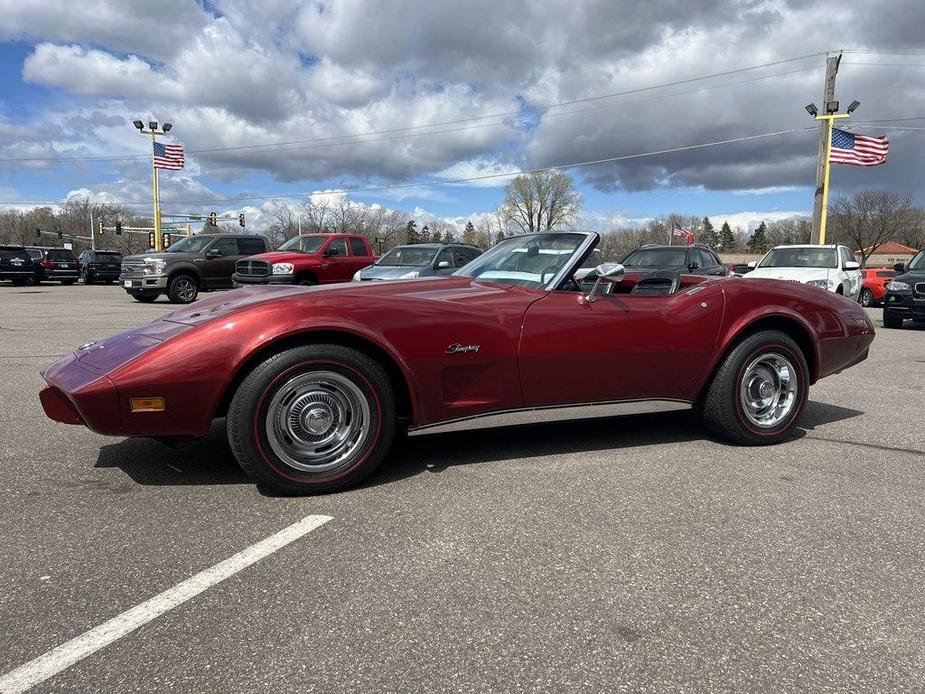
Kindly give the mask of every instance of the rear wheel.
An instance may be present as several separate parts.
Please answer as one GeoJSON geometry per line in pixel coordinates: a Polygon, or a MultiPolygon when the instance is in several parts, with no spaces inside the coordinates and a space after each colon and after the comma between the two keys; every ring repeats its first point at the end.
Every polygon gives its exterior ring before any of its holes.
{"type": "Polygon", "coordinates": [[[389,378],[379,363],[362,353],[344,346],[323,344],[299,347],[271,356],[255,368],[240,385],[231,402],[226,420],[229,443],[240,466],[253,478],[279,492],[290,494],[309,494],[335,491],[358,484],[379,466],[391,446],[395,428],[394,396],[389,378]]]}
{"type": "Polygon", "coordinates": [[[860,295],[860,304],[865,307],[873,305],[874,301],[872,293],[870,289],[864,288],[860,295]]]}
{"type": "Polygon", "coordinates": [[[742,445],[762,445],[780,442],[788,436],[796,424],[808,396],[809,372],[805,357],[797,344],[787,335],[778,331],[764,331],[747,337],[726,356],[713,378],[703,402],[702,413],[705,425],[717,437],[742,445]]]}
{"type": "Polygon", "coordinates": [[[902,328],[903,320],[902,318],[893,315],[885,311],[883,317],[883,324],[885,328],[892,329],[897,329],[902,328]]]}
{"type": "Polygon", "coordinates": [[[76,280],[72,279],[68,279],[70,280],[61,280],[61,284],[64,286],[70,286],[74,284],[75,284],[76,280]]]}
{"type": "Polygon", "coordinates": [[[187,304],[193,302],[196,298],[198,294],[198,286],[195,278],[188,274],[181,273],[172,277],[169,282],[167,292],[169,300],[173,303],[187,304]]]}

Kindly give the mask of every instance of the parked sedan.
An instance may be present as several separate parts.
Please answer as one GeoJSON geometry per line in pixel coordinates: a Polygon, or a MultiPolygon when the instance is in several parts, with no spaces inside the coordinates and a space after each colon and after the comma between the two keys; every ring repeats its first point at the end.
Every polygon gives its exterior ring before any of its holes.
{"type": "Polygon", "coordinates": [[[81,277],[86,285],[95,282],[104,282],[109,285],[119,279],[123,257],[121,253],[112,251],[98,251],[88,250],[81,253],[79,260],[81,267],[81,277]]]}
{"type": "Polygon", "coordinates": [[[880,268],[867,268],[862,271],[862,288],[859,301],[865,307],[872,306],[883,301],[886,295],[887,290],[887,286],[896,274],[895,270],[880,268]]]}
{"type": "Polygon", "coordinates": [[[399,246],[389,251],[372,264],[356,272],[353,276],[353,281],[392,280],[445,275],[449,275],[479,256],[482,252],[479,248],[465,244],[422,243],[399,246]]]}
{"type": "Polygon", "coordinates": [[[40,399],[47,416],[59,422],[82,425],[104,435],[186,440],[207,435],[217,418],[223,418],[232,452],[244,471],[267,486],[285,493],[320,493],[356,485],[383,463],[397,434],[475,423],[520,423],[526,411],[534,422],[548,416],[605,414],[674,409],[695,410],[712,434],[742,446],[783,442],[799,423],[812,383],[866,360],[875,330],[864,309],[835,295],[797,284],[707,277],[662,270],[626,272],[620,264],[601,264],[595,289],[583,293],[573,276],[601,238],[596,233],[547,232],[510,237],[448,277],[307,287],[250,287],[203,300],[121,335],[88,343],[45,369],[40,399]]]}

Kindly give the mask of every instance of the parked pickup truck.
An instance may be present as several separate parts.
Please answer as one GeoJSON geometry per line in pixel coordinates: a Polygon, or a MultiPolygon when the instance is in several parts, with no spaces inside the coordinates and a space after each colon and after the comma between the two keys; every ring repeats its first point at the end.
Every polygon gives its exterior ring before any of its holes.
{"type": "Polygon", "coordinates": [[[238,261],[233,278],[235,286],[262,284],[293,284],[308,285],[349,282],[357,271],[375,262],[377,258],[365,236],[349,234],[309,234],[294,237],[280,246],[277,251],[257,255],[238,261]]]}
{"type": "Polygon", "coordinates": [[[122,258],[120,281],[126,292],[139,302],[153,302],[161,293],[166,293],[172,303],[189,303],[195,300],[200,291],[231,288],[235,263],[243,257],[265,252],[267,248],[265,238],[254,235],[216,234],[198,234],[180,240],[161,253],[151,252],[122,258]]]}

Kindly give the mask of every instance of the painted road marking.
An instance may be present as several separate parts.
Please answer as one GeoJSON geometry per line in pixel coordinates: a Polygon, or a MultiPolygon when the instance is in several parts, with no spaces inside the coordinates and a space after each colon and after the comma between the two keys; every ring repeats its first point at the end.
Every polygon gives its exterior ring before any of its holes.
{"type": "Polygon", "coordinates": [[[0,694],[19,694],[53,676],[147,623],[314,530],[333,518],[322,515],[310,515],[251,546],[122,613],[0,677],[0,694]]]}

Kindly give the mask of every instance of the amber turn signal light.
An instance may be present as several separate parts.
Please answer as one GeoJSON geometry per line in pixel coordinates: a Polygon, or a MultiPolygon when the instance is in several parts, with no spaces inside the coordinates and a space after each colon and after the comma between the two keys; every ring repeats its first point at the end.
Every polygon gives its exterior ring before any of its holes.
{"type": "Polygon", "coordinates": [[[163,397],[150,397],[146,398],[130,398],[130,408],[133,413],[142,412],[159,412],[165,410],[165,403],[163,397]]]}

